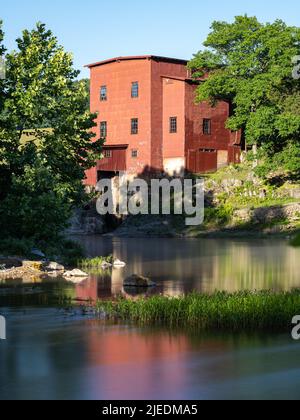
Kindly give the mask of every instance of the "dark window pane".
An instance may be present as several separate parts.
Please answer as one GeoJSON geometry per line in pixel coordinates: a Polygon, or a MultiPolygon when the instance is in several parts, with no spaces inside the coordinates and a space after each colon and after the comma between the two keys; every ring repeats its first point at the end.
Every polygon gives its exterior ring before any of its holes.
{"type": "Polygon", "coordinates": [[[131,134],[138,134],[138,120],[139,119],[135,118],[131,120],[131,134]]]}
{"type": "Polygon", "coordinates": [[[102,86],[100,90],[100,100],[102,101],[106,101],[107,99],[107,88],[106,86],[102,86]]]}
{"type": "Polygon", "coordinates": [[[211,119],[204,119],[203,122],[203,134],[206,135],[211,135],[211,119]]]}
{"type": "Polygon", "coordinates": [[[138,151],[136,150],[132,150],[132,158],[138,158],[138,151]]]}
{"type": "Polygon", "coordinates": [[[170,120],[170,133],[177,133],[177,117],[171,117],[170,120]]]}
{"type": "Polygon", "coordinates": [[[106,138],[107,136],[107,122],[104,121],[100,123],[100,138],[106,138]]]}
{"type": "Polygon", "coordinates": [[[137,82],[133,82],[132,85],[132,89],[131,94],[132,98],[138,98],[139,96],[139,83],[137,82]]]}

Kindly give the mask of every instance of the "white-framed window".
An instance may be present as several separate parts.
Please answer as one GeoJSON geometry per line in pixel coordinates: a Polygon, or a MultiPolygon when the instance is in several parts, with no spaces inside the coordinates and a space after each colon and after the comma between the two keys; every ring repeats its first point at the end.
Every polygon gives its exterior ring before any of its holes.
{"type": "Polygon", "coordinates": [[[139,96],[139,83],[137,82],[132,82],[131,93],[131,97],[134,98],[138,98],[139,96]]]}
{"type": "Polygon", "coordinates": [[[104,85],[102,87],[101,85],[100,92],[100,101],[107,101],[107,87],[108,86],[104,85]]]}

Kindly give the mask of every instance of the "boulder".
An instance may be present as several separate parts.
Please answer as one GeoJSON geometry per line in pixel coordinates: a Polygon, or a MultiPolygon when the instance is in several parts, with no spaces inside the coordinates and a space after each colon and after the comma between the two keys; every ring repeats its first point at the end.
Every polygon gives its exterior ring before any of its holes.
{"type": "Polygon", "coordinates": [[[42,271],[43,263],[42,261],[30,261],[25,260],[22,262],[22,266],[26,269],[28,269],[36,271],[42,271]]]}
{"type": "Polygon", "coordinates": [[[63,265],[59,264],[56,262],[50,262],[50,263],[46,265],[45,269],[48,271],[53,272],[60,271],[64,271],[65,269],[65,267],[63,265]]]}
{"type": "Polygon", "coordinates": [[[126,265],[126,263],[122,261],[121,261],[118,259],[116,259],[115,261],[114,259],[113,266],[117,268],[120,267],[125,267],[126,265]]]}
{"type": "Polygon", "coordinates": [[[293,188],[295,189],[291,189],[289,193],[291,195],[289,196],[295,199],[300,199],[300,188],[293,188]]]}
{"type": "Polygon", "coordinates": [[[107,229],[105,220],[104,216],[100,216],[96,211],[96,206],[91,203],[91,204],[84,209],[79,209],[75,210],[72,217],[69,222],[69,227],[65,232],[72,235],[80,235],[101,234],[105,233],[107,229]]]}
{"type": "Polygon", "coordinates": [[[133,275],[129,277],[124,281],[124,287],[129,288],[127,287],[142,288],[155,287],[156,285],[155,283],[150,280],[150,279],[143,276],[137,275],[133,275]]]}
{"type": "Polygon", "coordinates": [[[88,274],[78,269],[73,269],[75,270],[65,272],[64,275],[64,277],[70,278],[74,277],[83,278],[87,278],[88,276],[88,274]]]}

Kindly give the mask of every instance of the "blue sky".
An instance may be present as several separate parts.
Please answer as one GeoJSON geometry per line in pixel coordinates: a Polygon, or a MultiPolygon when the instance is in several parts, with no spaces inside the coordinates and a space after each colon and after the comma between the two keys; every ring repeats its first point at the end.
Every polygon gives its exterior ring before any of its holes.
{"type": "MultiPolygon", "coordinates": [[[[60,43],[69,51],[73,53],[75,66],[81,70],[85,64],[116,56],[125,55],[154,54],[189,59],[193,53],[199,50],[209,31],[210,24],[214,20],[222,20],[231,21],[234,16],[241,14],[256,15],[261,21],[272,21],[279,17],[292,25],[300,25],[300,9],[299,0],[226,0],[185,0],[84,0],[1,0],[0,19],[4,20],[4,29],[6,33],[6,46],[10,49],[14,48],[16,39],[24,28],[32,28],[37,21],[45,22],[58,38],[60,43]]],[[[87,70],[83,70],[82,76],[88,76],[87,70]]]]}

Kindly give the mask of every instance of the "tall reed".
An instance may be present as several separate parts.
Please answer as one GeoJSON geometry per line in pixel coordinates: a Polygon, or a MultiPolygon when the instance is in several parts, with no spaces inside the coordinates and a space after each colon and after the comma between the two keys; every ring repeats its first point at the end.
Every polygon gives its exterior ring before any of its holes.
{"type": "Polygon", "coordinates": [[[256,292],[242,292],[231,294],[223,292],[217,292],[212,295],[206,295],[195,292],[179,298],[173,298],[158,296],[140,299],[136,301],[120,299],[115,302],[97,302],[97,311],[106,313],[110,317],[145,325],[165,325],[171,327],[195,327],[200,330],[206,330],[223,329],[235,331],[244,330],[283,330],[291,327],[292,318],[300,313],[300,289],[289,292],[274,292],[270,291],[256,292]]]}

